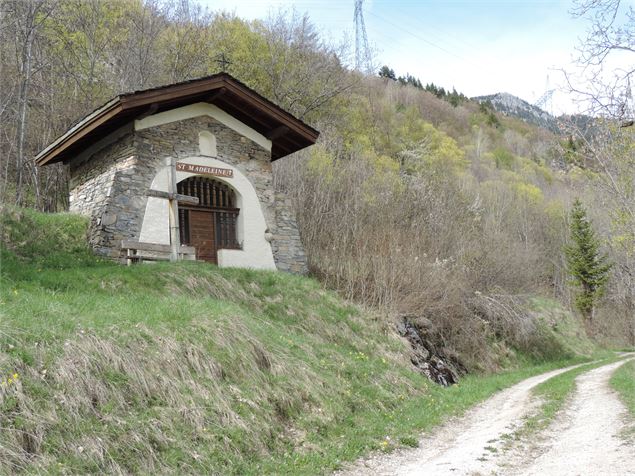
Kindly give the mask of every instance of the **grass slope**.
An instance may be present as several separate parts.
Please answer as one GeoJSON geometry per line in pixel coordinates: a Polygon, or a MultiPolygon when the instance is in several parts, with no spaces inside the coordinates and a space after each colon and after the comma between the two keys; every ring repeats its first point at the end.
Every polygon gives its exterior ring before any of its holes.
{"type": "Polygon", "coordinates": [[[619,393],[621,398],[631,414],[635,419],[635,360],[630,360],[616,370],[610,381],[611,386],[619,393]]]}
{"type": "Polygon", "coordinates": [[[159,264],[126,268],[94,258],[85,246],[85,220],[68,214],[46,215],[26,210],[5,210],[0,216],[2,228],[0,314],[0,474],[16,472],[66,474],[115,472],[132,473],[314,474],[328,471],[373,449],[416,444],[418,433],[488,397],[495,391],[528,376],[564,364],[557,362],[529,365],[500,375],[467,377],[457,386],[443,390],[413,371],[407,345],[379,318],[338,298],[314,280],[278,273],[218,268],[201,263],[159,264]]]}
{"type": "Polygon", "coordinates": [[[624,432],[624,436],[635,441],[635,359],[633,359],[618,368],[610,379],[610,384],[612,388],[618,392],[620,398],[624,403],[628,410],[631,418],[624,432]]]}

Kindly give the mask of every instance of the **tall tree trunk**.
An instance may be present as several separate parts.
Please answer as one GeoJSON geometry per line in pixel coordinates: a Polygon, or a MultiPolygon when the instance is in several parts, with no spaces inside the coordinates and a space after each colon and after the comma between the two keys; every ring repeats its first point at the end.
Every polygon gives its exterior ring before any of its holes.
{"type": "Polygon", "coordinates": [[[24,188],[25,170],[24,150],[25,138],[27,130],[27,120],[28,98],[31,76],[32,50],[34,34],[34,20],[37,7],[31,0],[26,3],[26,9],[24,21],[24,43],[22,48],[20,73],[22,77],[19,90],[18,103],[18,117],[16,135],[16,197],[15,201],[18,206],[23,205],[25,197],[24,188]]]}

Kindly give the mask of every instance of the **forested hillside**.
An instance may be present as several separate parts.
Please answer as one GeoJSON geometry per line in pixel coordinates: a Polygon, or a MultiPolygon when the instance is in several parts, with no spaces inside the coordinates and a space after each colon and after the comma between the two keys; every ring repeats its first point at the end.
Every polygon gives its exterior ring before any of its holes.
{"type": "Polygon", "coordinates": [[[550,297],[570,306],[574,297],[563,249],[569,238],[568,217],[573,198],[580,197],[600,237],[601,247],[615,266],[592,319],[585,319],[589,333],[615,345],[634,341],[635,276],[633,169],[633,130],[599,119],[593,137],[574,133],[562,136],[497,112],[459,95],[452,102],[409,82],[358,73],[347,67],[349,49],[325,41],[306,16],[283,12],[263,21],[248,22],[227,13],[207,13],[193,2],[3,1],[0,34],[1,87],[0,106],[3,202],[50,211],[65,210],[67,193],[66,172],[63,167],[35,168],[33,156],[75,121],[116,94],[212,74],[223,69],[321,131],[320,142],[309,150],[275,162],[276,183],[293,196],[312,272],[328,286],[361,303],[382,308],[388,315],[407,320],[421,330],[433,351],[464,369],[495,369],[503,365],[507,349],[533,347],[540,334],[528,302],[536,296],[550,297]]]}

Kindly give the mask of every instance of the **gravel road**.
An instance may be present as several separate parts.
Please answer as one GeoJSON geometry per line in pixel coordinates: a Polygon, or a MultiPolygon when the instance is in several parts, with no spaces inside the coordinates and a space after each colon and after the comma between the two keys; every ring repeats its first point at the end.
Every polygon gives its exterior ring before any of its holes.
{"type": "Polygon", "coordinates": [[[524,442],[527,448],[519,447],[505,450],[505,438],[522,425],[523,418],[536,409],[539,402],[532,399],[531,390],[537,385],[576,366],[557,370],[533,377],[500,392],[468,412],[463,417],[451,420],[437,430],[421,439],[419,448],[399,450],[390,454],[377,453],[336,474],[349,476],[386,475],[481,475],[504,474],[543,475],[635,475],[635,450],[618,436],[626,417],[624,406],[608,387],[608,378],[623,361],[590,371],[578,377],[575,395],[566,409],[549,429],[537,439],[541,444],[524,442]]]}
{"type": "Polygon", "coordinates": [[[542,454],[531,462],[527,468],[519,472],[519,474],[536,476],[549,475],[575,476],[588,474],[624,476],[635,475],[635,444],[627,442],[619,435],[627,418],[626,409],[615,393],[609,388],[609,380],[612,374],[624,361],[593,369],[578,377],[576,391],[572,400],[565,410],[543,436],[542,454]]]}

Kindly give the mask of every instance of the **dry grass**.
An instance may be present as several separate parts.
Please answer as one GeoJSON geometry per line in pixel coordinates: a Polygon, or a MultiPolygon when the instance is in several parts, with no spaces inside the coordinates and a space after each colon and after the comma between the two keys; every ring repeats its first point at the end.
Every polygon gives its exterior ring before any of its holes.
{"type": "MultiPolygon", "coordinates": [[[[330,427],[361,401],[380,412],[393,405],[393,389],[405,396],[422,391],[413,384],[419,378],[408,369],[407,348],[396,339],[377,334],[375,343],[366,330],[355,334],[346,323],[322,335],[282,334],[282,327],[261,322],[254,326],[243,313],[190,322],[187,329],[177,331],[135,324],[126,329],[114,326],[107,331],[83,330],[68,336],[57,351],[53,343],[39,343],[42,352],[29,364],[3,354],[2,369],[13,369],[20,377],[0,394],[0,406],[3,415],[0,451],[0,472],[50,472],[60,465],[72,472],[104,472],[119,474],[172,471],[176,466],[184,473],[215,471],[236,473],[260,460],[266,460],[289,445],[310,451],[316,429],[330,427]],[[370,397],[378,391],[387,398],[370,397]],[[346,343],[341,350],[336,342],[346,343]]],[[[25,342],[19,347],[32,350],[25,342]]]]}
{"type": "MultiPolygon", "coordinates": [[[[18,245],[3,249],[0,349],[0,374],[20,376],[0,389],[0,473],[121,474],[140,473],[233,474],[258,473],[264,465],[277,466],[293,448],[294,454],[319,458],[325,432],[358,430],[349,415],[374,415],[399,405],[403,397],[426,394],[428,387],[423,378],[411,370],[408,348],[381,319],[371,318],[311,280],[276,273],[224,270],[194,263],[126,268],[99,262],[60,270],[53,263],[71,261],[79,243],[61,243],[53,248],[57,258],[31,258],[27,215],[15,215],[5,221],[11,229],[6,231],[18,245]]],[[[356,453],[374,437],[368,433],[352,446],[356,453]]],[[[58,217],[61,221],[70,220],[69,228],[82,225],[72,217],[58,217]]]]}

